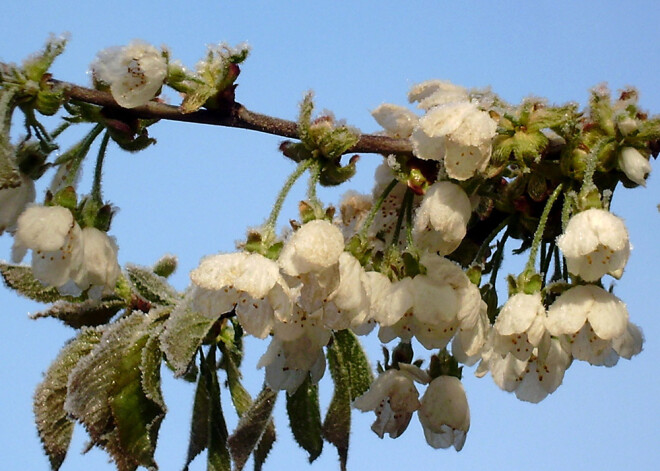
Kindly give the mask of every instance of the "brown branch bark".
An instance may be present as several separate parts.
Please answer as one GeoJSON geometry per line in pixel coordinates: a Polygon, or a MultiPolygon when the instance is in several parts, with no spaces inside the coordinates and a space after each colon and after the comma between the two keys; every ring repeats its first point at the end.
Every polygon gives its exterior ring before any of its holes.
{"type": "MultiPolygon", "coordinates": [[[[214,125],[247,129],[289,138],[298,139],[297,122],[269,116],[251,111],[239,103],[235,103],[229,112],[221,112],[203,109],[190,113],[183,113],[179,107],[157,102],[150,102],[143,106],[130,109],[122,108],[117,104],[110,93],[82,87],[71,83],[59,81],[52,79],[52,83],[64,87],[68,98],[88,103],[120,110],[125,114],[144,119],[160,119],[214,125]]],[[[412,146],[408,140],[373,134],[363,134],[358,143],[347,151],[347,153],[376,153],[381,154],[404,153],[412,153],[412,146]]]]}

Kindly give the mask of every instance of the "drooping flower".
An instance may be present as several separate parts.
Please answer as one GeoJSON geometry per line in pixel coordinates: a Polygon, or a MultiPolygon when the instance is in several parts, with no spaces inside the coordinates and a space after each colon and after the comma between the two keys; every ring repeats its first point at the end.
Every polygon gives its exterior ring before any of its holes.
{"type": "Polygon", "coordinates": [[[612,343],[617,339],[626,335],[629,323],[628,318],[628,312],[624,303],[614,295],[595,285],[582,285],[571,288],[560,295],[548,309],[546,321],[546,328],[553,336],[567,335],[571,343],[571,353],[575,358],[599,365],[613,366],[618,361],[618,353],[613,349],[614,345],[623,347],[624,343],[612,343]]]}
{"type": "Polygon", "coordinates": [[[35,188],[33,180],[21,173],[20,175],[21,183],[15,187],[9,187],[0,189],[0,236],[6,230],[12,232],[15,228],[19,216],[25,209],[28,204],[35,200],[35,188]]]}
{"type": "Polygon", "coordinates": [[[632,147],[627,147],[621,150],[618,160],[618,164],[620,168],[626,175],[629,179],[641,186],[646,186],[646,180],[651,171],[651,166],[648,159],[641,154],[638,150],[632,147]]]}
{"type": "Polygon", "coordinates": [[[606,274],[620,279],[630,253],[630,244],[627,230],[623,221],[608,211],[600,209],[592,208],[574,215],[569,221],[564,232],[557,240],[557,244],[565,255],[569,272],[580,277],[586,281],[596,281],[606,274]]]}
{"type": "Polygon", "coordinates": [[[457,452],[463,448],[470,425],[470,413],[466,395],[461,381],[453,376],[440,376],[431,381],[421,400],[421,404],[418,413],[419,419],[424,429],[424,433],[427,443],[434,448],[447,448],[453,445],[457,452]]]}
{"type": "Polygon", "coordinates": [[[496,134],[497,125],[487,112],[481,110],[477,104],[466,99],[462,101],[449,102],[430,108],[425,115],[419,121],[411,136],[414,154],[421,159],[442,161],[448,176],[458,180],[466,180],[485,168],[489,161],[491,154],[491,143],[496,134]]]}
{"type": "Polygon", "coordinates": [[[86,227],[82,229],[83,257],[83,270],[82,275],[76,280],[76,284],[83,290],[91,287],[88,293],[89,297],[93,299],[100,299],[102,295],[111,293],[113,290],[121,272],[117,259],[118,248],[116,242],[104,232],[92,227],[86,227]]]}
{"type": "Polygon", "coordinates": [[[409,340],[414,336],[426,349],[444,348],[451,340],[461,325],[472,328],[478,320],[482,303],[478,288],[471,283],[461,268],[454,263],[436,254],[426,253],[420,258],[420,262],[426,269],[427,274],[420,274],[412,278],[408,277],[393,282],[383,301],[383,306],[377,319],[381,326],[379,337],[382,342],[386,343],[397,337],[405,341],[409,340]]]}
{"type": "Polygon", "coordinates": [[[235,308],[238,319],[246,332],[259,338],[264,338],[270,334],[276,319],[289,319],[292,307],[291,294],[286,283],[280,275],[278,265],[260,254],[239,252],[227,254],[218,254],[204,258],[197,269],[192,271],[190,276],[195,288],[193,299],[193,307],[203,314],[212,317],[217,317],[235,308]]]}
{"type": "Polygon", "coordinates": [[[504,355],[509,352],[519,359],[525,361],[529,359],[534,348],[539,345],[545,332],[545,317],[546,311],[539,292],[533,294],[517,293],[509,298],[500,311],[494,325],[495,333],[495,348],[497,352],[504,355]]]}
{"type": "Polygon", "coordinates": [[[63,294],[80,295],[81,289],[74,283],[83,273],[83,265],[84,255],[81,229],[68,209],[60,206],[29,206],[19,217],[12,250],[12,258],[14,262],[21,262],[29,248],[33,251],[31,265],[34,277],[45,285],[57,287],[63,294]]]}
{"type": "Polygon", "coordinates": [[[292,330],[278,331],[277,326],[282,325],[277,322],[273,338],[267,350],[258,362],[257,368],[265,367],[266,373],[266,383],[272,388],[278,390],[287,390],[288,394],[293,394],[309,375],[313,383],[319,382],[325,371],[325,356],[322,348],[329,342],[331,335],[329,331],[319,324],[318,319],[307,317],[306,313],[298,311],[298,315],[307,318],[293,340],[286,340],[283,334],[290,334],[292,330]]]}
{"type": "Polygon", "coordinates": [[[146,104],[158,94],[167,76],[167,63],[162,53],[154,47],[141,41],[132,41],[128,46],[107,48],[99,52],[96,59],[91,66],[94,79],[109,86],[113,97],[118,104],[125,108],[132,108],[146,104]]]}
{"type": "Polygon", "coordinates": [[[429,187],[415,216],[413,235],[418,246],[430,252],[437,252],[442,255],[447,255],[456,250],[465,236],[467,229],[467,224],[471,215],[471,206],[468,196],[460,186],[447,181],[439,181],[429,187]]]}
{"type": "Polygon", "coordinates": [[[376,419],[371,428],[381,439],[387,433],[392,438],[397,438],[405,431],[412,417],[413,412],[420,408],[419,394],[411,376],[406,370],[390,369],[379,375],[370,386],[369,390],[353,402],[353,406],[363,412],[374,411],[376,415],[376,419]]]}

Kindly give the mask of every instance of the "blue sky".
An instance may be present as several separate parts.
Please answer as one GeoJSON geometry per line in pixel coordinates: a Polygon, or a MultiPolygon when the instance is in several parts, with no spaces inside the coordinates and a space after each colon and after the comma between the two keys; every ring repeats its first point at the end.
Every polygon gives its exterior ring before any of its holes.
{"type": "MultiPolygon", "coordinates": [[[[531,94],[548,97],[551,102],[586,101],[589,88],[604,81],[614,90],[630,84],[639,87],[642,106],[654,114],[660,112],[657,66],[660,61],[659,5],[656,1],[620,2],[607,1],[465,2],[365,2],[232,2],[212,1],[180,2],[132,1],[96,2],[7,0],[0,16],[0,60],[17,62],[40,47],[49,33],[71,32],[69,48],[52,69],[57,78],[88,85],[87,67],[99,49],[141,38],[156,45],[167,44],[176,58],[191,66],[204,54],[206,43],[247,41],[254,48],[240,75],[236,99],[257,112],[293,119],[305,90],[314,89],[318,109],[327,108],[367,133],[378,128],[368,112],[385,101],[403,105],[410,85],[437,77],[465,86],[488,86],[512,103],[531,94]]],[[[574,362],[558,391],[536,406],[522,402],[498,389],[489,377],[478,379],[466,368],[464,378],[472,414],[472,425],[463,452],[428,448],[416,418],[402,438],[379,440],[369,429],[373,416],[355,411],[349,469],[393,469],[405,466],[443,470],[534,468],[538,470],[655,468],[659,458],[660,384],[653,365],[660,354],[660,325],[657,309],[660,214],[660,177],[652,173],[647,187],[616,193],[613,210],[627,221],[634,249],[624,277],[616,283],[615,293],[627,303],[633,322],[641,325],[647,338],[643,353],[610,369],[574,362]]],[[[204,255],[233,249],[234,242],[244,236],[246,227],[261,224],[292,164],[276,152],[279,138],[246,131],[191,124],[158,123],[150,129],[159,144],[136,156],[111,149],[105,169],[104,195],[120,208],[110,232],[118,238],[120,261],[149,265],[166,253],[177,253],[181,264],[173,282],[182,290],[188,283],[188,273],[204,255]]],[[[0,452],[4,469],[49,469],[37,438],[31,410],[32,393],[47,366],[73,332],[52,320],[30,321],[26,314],[40,308],[1,288],[0,295],[2,330],[0,334],[0,452]]],[[[168,416],[163,426],[157,458],[163,470],[181,469],[185,455],[193,390],[164,370],[168,416]]],[[[307,469],[305,454],[293,442],[281,407],[277,409],[280,440],[265,467],[307,469]]],[[[81,457],[86,437],[79,427],[62,470],[113,469],[102,452],[94,450],[81,457]]],[[[378,155],[364,155],[358,165],[358,175],[343,189],[319,194],[328,203],[348,188],[369,192],[378,155]]],[[[244,371],[251,392],[257,393],[264,373],[251,369],[267,344],[253,340],[244,371]]],[[[328,445],[322,457],[308,469],[337,470],[336,452],[328,445]]],[[[299,187],[284,209],[282,221],[295,216],[295,208],[305,189],[299,187]]],[[[0,237],[0,258],[9,258],[10,237],[0,237]]],[[[322,401],[328,402],[333,386],[326,379],[322,384],[322,401]]],[[[379,359],[377,339],[367,340],[374,362],[379,359]]],[[[89,190],[91,172],[88,168],[80,187],[89,190]]],[[[206,469],[201,458],[192,469],[206,469]]],[[[171,102],[177,103],[176,93],[167,91],[171,102]]]]}

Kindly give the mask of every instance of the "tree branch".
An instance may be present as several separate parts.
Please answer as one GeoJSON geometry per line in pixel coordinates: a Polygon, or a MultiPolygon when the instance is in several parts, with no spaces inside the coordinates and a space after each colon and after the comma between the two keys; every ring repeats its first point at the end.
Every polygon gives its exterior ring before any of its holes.
{"type": "MultiPolygon", "coordinates": [[[[157,102],[150,102],[143,106],[130,109],[123,108],[118,105],[110,93],[87,88],[70,83],[51,79],[51,83],[65,88],[67,96],[71,99],[110,108],[121,110],[123,114],[144,119],[159,119],[188,122],[247,129],[289,138],[299,139],[296,122],[273,117],[250,111],[239,103],[235,103],[230,110],[226,112],[203,109],[190,113],[183,113],[179,107],[157,102]]],[[[363,134],[357,144],[348,149],[346,153],[376,153],[380,154],[403,153],[411,154],[412,150],[410,142],[406,139],[398,139],[380,135],[363,134]]]]}

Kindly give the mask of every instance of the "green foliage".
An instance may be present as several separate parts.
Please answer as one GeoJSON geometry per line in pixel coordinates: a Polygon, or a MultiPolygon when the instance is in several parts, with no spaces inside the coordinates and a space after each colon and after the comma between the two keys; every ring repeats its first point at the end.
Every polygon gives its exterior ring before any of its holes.
{"type": "Polygon", "coordinates": [[[349,329],[334,333],[333,342],[327,347],[327,357],[332,378],[335,386],[333,396],[327,413],[323,423],[323,437],[337,448],[340,461],[341,469],[345,471],[348,454],[351,414],[350,404],[356,398],[367,391],[373,380],[373,375],[365,354],[358,340],[349,329]]]}
{"type": "Polygon", "coordinates": [[[69,376],[67,396],[64,409],[85,427],[91,438],[91,444],[105,449],[111,456],[120,471],[134,470],[139,466],[156,469],[156,464],[153,458],[159,428],[165,413],[158,384],[153,383],[161,364],[153,359],[158,357],[157,346],[152,339],[153,329],[159,325],[156,313],[149,315],[136,311],[106,328],[98,345],[74,367],[69,376]]]}
{"type": "Polygon", "coordinates": [[[75,329],[86,327],[100,326],[109,323],[112,317],[116,315],[121,309],[126,307],[125,301],[119,298],[112,297],[101,301],[87,300],[80,302],[58,301],[47,309],[38,312],[30,316],[34,319],[43,318],[56,318],[66,325],[75,329]]]}
{"type": "Polygon", "coordinates": [[[179,297],[178,293],[172,288],[165,278],[154,273],[153,269],[129,264],[126,268],[126,271],[130,280],[140,296],[153,303],[160,305],[173,305],[178,301],[179,297]]]}
{"type": "Polygon", "coordinates": [[[296,441],[308,454],[310,463],[320,456],[323,448],[322,428],[319,401],[318,389],[318,384],[312,384],[309,375],[302,385],[291,395],[287,395],[287,411],[291,430],[296,441]]]}
{"type": "Polygon", "coordinates": [[[32,273],[30,267],[10,264],[4,262],[0,262],[0,272],[7,287],[12,289],[21,295],[35,301],[45,303],[51,303],[62,300],[71,301],[81,301],[85,298],[74,298],[70,296],[61,295],[57,289],[53,287],[46,287],[37,280],[32,273]]]}
{"type": "Polygon", "coordinates": [[[66,456],[73,431],[74,423],[69,417],[64,405],[67,395],[67,385],[70,373],[82,358],[86,357],[98,344],[103,333],[102,329],[84,329],[62,349],[47,371],[43,380],[37,387],[34,397],[34,413],[39,435],[53,470],[58,470],[66,456]]]}
{"type": "Polygon", "coordinates": [[[161,337],[161,345],[164,352],[170,365],[174,368],[175,376],[180,376],[184,375],[190,366],[198,349],[217,321],[189,309],[184,304],[178,307],[171,314],[169,318],[166,322],[164,331],[161,337]]]}
{"type": "Polygon", "coordinates": [[[240,471],[244,466],[250,454],[254,452],[266,432],[269,428],[273,427],[271,418],[278,392],[274,391],[265,386],[250,407],[241,416],[236,429],[233,434],[229,437],[228,442],[229,448],[234,462],[235,470],[240,471]]]}

